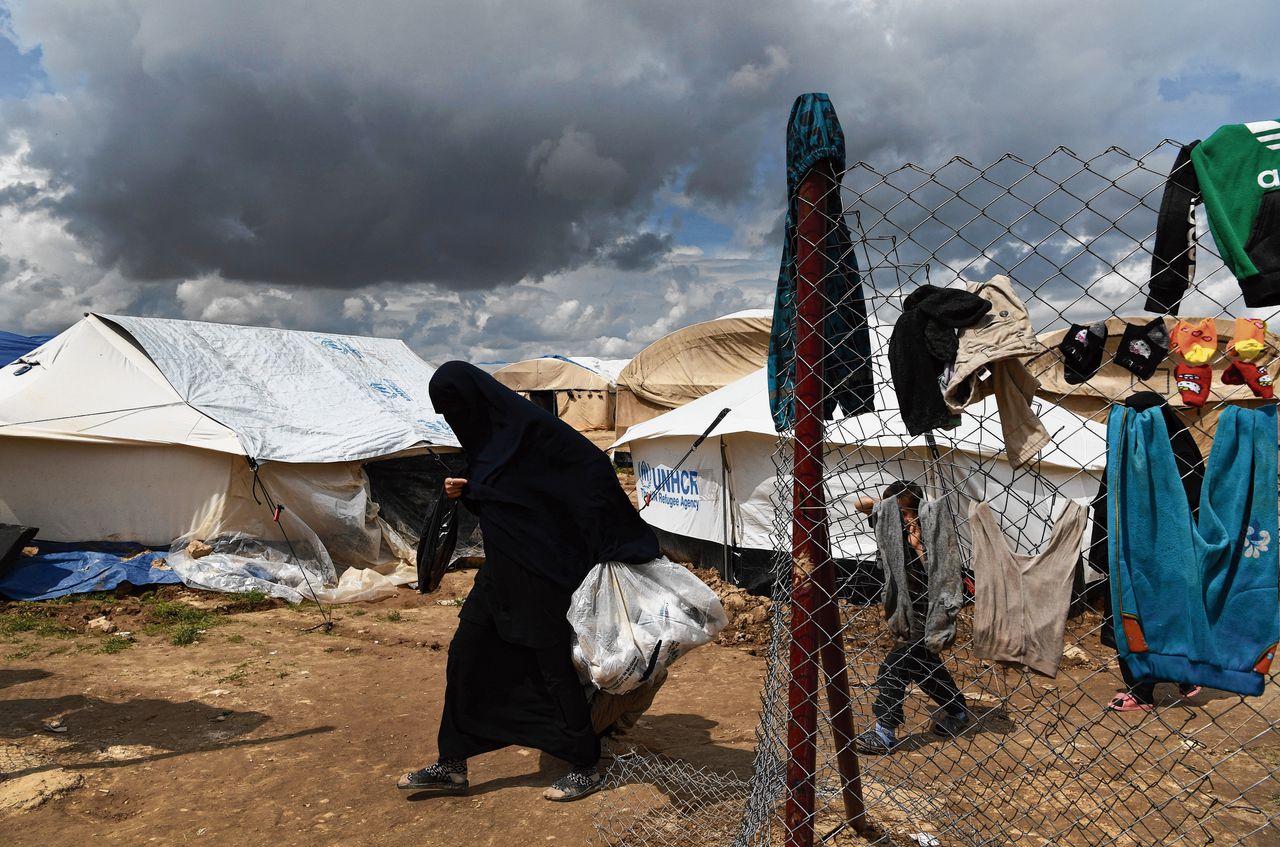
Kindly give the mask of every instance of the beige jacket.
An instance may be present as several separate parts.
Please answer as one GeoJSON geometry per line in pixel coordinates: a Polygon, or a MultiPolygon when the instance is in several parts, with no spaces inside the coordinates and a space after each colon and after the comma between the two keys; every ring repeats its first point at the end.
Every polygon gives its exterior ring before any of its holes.
{"type": "Polygon", "coordinates": [[[996,276],[986,282],[970,282],[967,289],[992,303],[992,309],[978,324],[961,330],[954,372],[944,391],[944,398],[949,408],[956,413],[994,393],[996,398],[1008,459],[1015,468],[1031,461],[1051,439],[1030,406],[1039,382],[1027,371],[1026,360],[1044,351],[1036,338],[1026,308],[1014,291],[1012,280],[1005,276],[996,276]]]}

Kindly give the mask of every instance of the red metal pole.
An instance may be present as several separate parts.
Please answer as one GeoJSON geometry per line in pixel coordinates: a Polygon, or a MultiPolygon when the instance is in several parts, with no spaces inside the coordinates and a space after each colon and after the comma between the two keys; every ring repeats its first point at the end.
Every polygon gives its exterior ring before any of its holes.
{"type": "Polygon", "coordinates": [[[821,285],[824,268],[823,248],[827,232],[823,201],[832,183],[830,175],[820,168],[812,169],[797,188],[796,210],[797,222],[794,251],[796,259],[795,385],[795,417],[793,483],[793,554],[789,705],[786,823],[788,847],[812,847],[814,828],[818,659],[818,629],[815,614],[821,603],[811,576],[823,556],[817,546],[815,531],[824,508],[822,488],[822,402],[823,307],[821,285]]]}
{"type": "Polygon", "coordinates": [[[795,421],[793,480],[793,557],[788,742],[786,821],[788,847],[812,847],[814,836],[818,661],[822,661],[841,777],[846,818],[859,832],[866,828],[858,762],[853,745],[852,712],[830,552],[823,487],[823,409],[825,394],[822,360],[825,349],[822,327],[825,313],[823,282],[825,267],[824,245],[831,223],[826,212],[827,200],[836,185],[831,173],[821,167],[812,169],[797,188],[796,266],[795,421]]]}

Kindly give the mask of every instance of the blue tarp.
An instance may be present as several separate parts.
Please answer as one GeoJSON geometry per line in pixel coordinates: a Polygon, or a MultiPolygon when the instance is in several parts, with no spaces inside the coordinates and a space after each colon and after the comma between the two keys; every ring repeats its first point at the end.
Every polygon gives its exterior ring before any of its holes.
{"type": "Polygon", "coordinates": [[[48,542],[38,540],[33,544],[40,550],[37,555],[29,557],[19,555],[0,577],[0,594],[15,600],[46,600],[68,595],[112,590],[122,583],[137,585],[181,583],[179,577],[161,561],[168,551],[152,551],[135,544],[106,542],[89,545],[48,542]]]}
{"type": "Polygon", "coordinates": [[[40,336],[26,336],[0,331],[0,368],[23,356],[54,337],[46,335],[40,336]]]}

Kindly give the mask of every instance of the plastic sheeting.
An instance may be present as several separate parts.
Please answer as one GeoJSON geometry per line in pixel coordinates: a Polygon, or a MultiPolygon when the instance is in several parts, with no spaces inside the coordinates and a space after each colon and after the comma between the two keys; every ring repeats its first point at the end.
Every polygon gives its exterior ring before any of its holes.
{"type": "MultiPolygon", "coordinates": [[[[464,476],[467,463],[464,454],[456,452],[432,456],[416,456],[396,458],[365,464],[365,472],[369,480],[372,499],[379,504],[379,517],[411,547],[416,549],[420,534],[428,516],[442,492],[443,480],[448,476],[464,476]]],[[[458,541],[453,559],[483,557],[483,548],[478,519],[464,505],[460,505],[458,541]]]]}
{"type": "Polygon", "coordinates": [[[3,331],[0,331],[0,366],[6,365],[25,355],[54,337],[45,335],[39,336],[25,336],[3,331]]]}
{"type": "Polygon", "coordinates": [[[97,544],[90,548],[81,545],[36,541],[35,545],[39,551],[35,556],[18,556],[0,578],[0,594],[15,600],[47,600],[69,595],[112,590],[124,583],[135,585],[176,584],[180,582],[179,576],[166,562],[166,552],[149,550],[135,544],[117,543],[97,544]]]}
{"type": "Polygon", "coordinates": [[[338,462],[387,456],[425,443],[458,446],[450,429],[429,403],[428,386],[435,369],[418,357],[401,340],[326,334],[199,322],[103,315],[103,319],[122,327],[145,351],[186,403],[236,432],[246,454],[257,459],[291,462],[338,462]]]}

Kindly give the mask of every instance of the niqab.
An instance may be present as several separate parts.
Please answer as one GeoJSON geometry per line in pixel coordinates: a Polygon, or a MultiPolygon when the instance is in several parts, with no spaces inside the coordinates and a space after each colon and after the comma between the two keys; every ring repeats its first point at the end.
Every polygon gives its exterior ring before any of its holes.
{"type": "Polygon", "coordinates": [[[497,382],[493,377],[468,363],[454,361],[443,364],[429,383],[433,407],[445,417],[467,455],[469,468],[465,502],[479,517],[487,559],[500,558],[572,592],[595,564],[605,561],[646,562],[659,556],[656,537],[624,494],[610,461],[597,447],[568,425],[497,382]]]}

